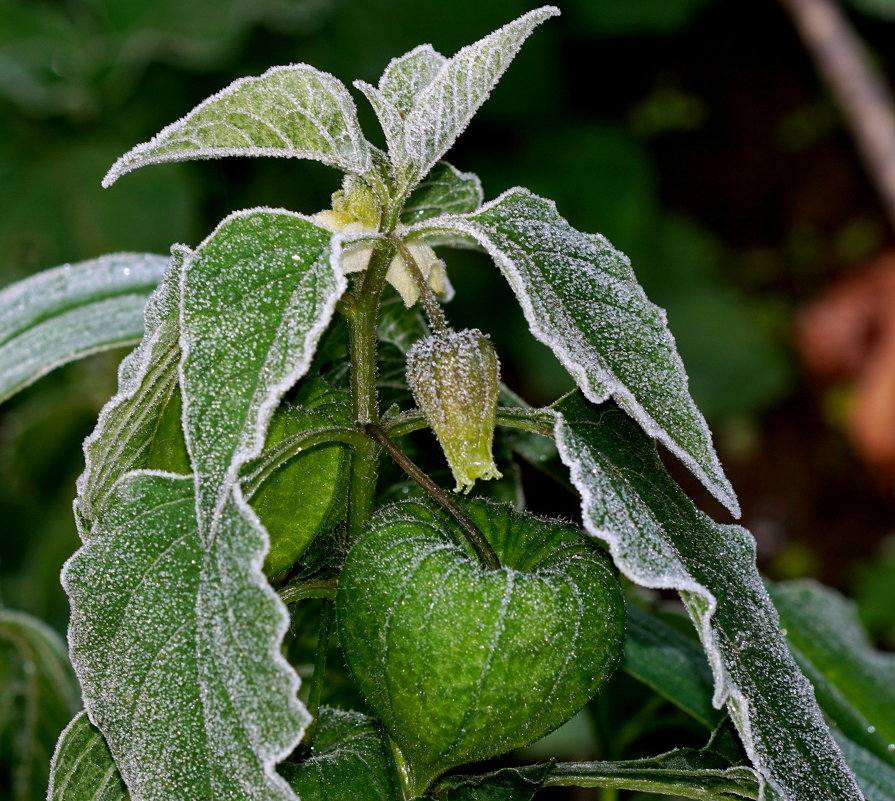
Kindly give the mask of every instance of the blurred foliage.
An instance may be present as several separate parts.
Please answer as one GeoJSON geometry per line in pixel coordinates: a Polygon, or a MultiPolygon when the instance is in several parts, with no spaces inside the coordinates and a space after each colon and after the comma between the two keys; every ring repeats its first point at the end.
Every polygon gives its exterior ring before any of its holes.
{"type": "Polygon", "coordinates": [[[850,590],[858,606],[858,612],[865,627],[885,648],[895,651],[895,605],[892,600],[895,595],[895,535],[890,535],[883,541],[877,558],[860,562],[855,568],[850,590]]]}

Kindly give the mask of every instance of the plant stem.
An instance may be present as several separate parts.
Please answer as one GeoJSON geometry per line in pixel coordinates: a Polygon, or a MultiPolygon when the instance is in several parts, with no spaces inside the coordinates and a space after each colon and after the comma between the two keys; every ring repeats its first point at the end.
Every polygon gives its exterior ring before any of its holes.
{"type": "MultiPolygon", "coordinates": [[[[548,410],[541,410],[510,407],[498,407],[495,420],[498,426],[522,430],[552,439],[554,419],[552,413],[548,410]]],[[[388,424],[383,424],[382,429],[391,437],[400,437],[428,427],[428,423],[423,415],[417,410],[409,410],[389,420],[388,424]]]]}
{"type": "MultiPolygon", "coordinates": [[[[390,239],[382,239],[374,248],[367,268],[355,288],[354,301],[346,318],[349,326],[350,379],[354,420],[361,425],[377,422],[379,417],[376,384],[376,340],[380,298],[385,282],[385,276],[396,250],[390,239]]],[[[379,447],[374,441],[369,440],[354,445],[349,491],[348,528],[348,543],[355,542],[364,531],[374,503],[378,470],[379,447]]]]}
{"type": "Polygon", "coordinates": [[[272,473],[300,453],[318,445],[338,442],[356,447],[366,442],[368,438],[356,430],[342,427],[324,427],[299,433],[278,443],[273,447],[264,451],[246,472],[242,483],[245,497],[250,500],[272,473]]]}
{"type": "Polygon", "coordinates": [[[334,603],[330,601],[325,601],[320,621],[318,640],[307,708],[313,718],[304,738],[304,743],[306,750],[311,748],[316,731],[319,718],[319,710],[325,670],[334,618],[334,603]]]}
{"type": "Polygon", "coordinates": [[[394,235],[392,239],[408,269],[417,284],[426,312],[430,327],[437,333],[447,332],[449,327],[442,308],[434,296],[433,292],[415,259],[404,241],[394,235]]]}
{"type": "Polygon", "coordinates": [[[466,536],[483,566],[488,569],[499,569],[501,565],[493,548],[478,528],[457,503],[406,455],[387,435],[379,425],[367,424],[366,430],[410,477],[429,495],[452,515],[466,536]]]}
{"type": "Polygon", "coordinates": [[[329,600],[334,600],[336,593],[336,580],[317,578],[286,585],[277,591],[284,604],[289,604],[311,598],[323,598],[329,600]]]}

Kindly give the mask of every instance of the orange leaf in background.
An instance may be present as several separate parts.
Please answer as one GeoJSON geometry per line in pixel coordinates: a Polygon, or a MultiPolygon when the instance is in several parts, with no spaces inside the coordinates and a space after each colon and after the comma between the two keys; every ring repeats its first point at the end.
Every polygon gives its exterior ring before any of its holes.
{"type": "Polygon", "coordinates": [[[835,284],[798,316],[796,331],[797,348],[808,373],[824,381],[845,378],[854,382],[854,401],[848,416],[848,434],[859,455],[886,480],[895,476],[895,252],[890,250],[853,275],[835,284]]]}

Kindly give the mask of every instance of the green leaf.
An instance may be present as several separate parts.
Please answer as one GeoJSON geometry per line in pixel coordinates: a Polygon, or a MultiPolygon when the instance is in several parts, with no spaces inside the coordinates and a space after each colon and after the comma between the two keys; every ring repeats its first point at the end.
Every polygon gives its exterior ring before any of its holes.
{"type": "Polygon", "coordinates": [[[364,138],[356,116],[356,108],[345,86],[335,77],[304,64],[271,68],[261,76],[241,78],[203,102],[183,118],[165,128],[151,140],[136,147],[117,160],[103,180],[103,186],[109,186],[125,173],[150,164],[231,156],[268,156],[313,159],[357,175],[367,172],[372,165],[371,148],[364,138]]]}
{"type": "Polygon", "coordinates": [[[548,763],[517,768],[506,768],[487,774],[476,776],[450,776],[440,784],[435,797],[440,801],[531,801],[543,785],[544,781],[550,772],[552,765],[548,763]]]}
{"type": "Polygon", "coordinates": [[[273,767],[294,749],[307,722],[307,714],[297,698],[298,677],[279,652],[288,621],[286,611],[260,570],[268,539],[251,514],[231,496],[221,510],[215,537],[210,541],[199,535],[192,478],[139,471],[122,477],[106,499],[82,548],[66,563],[62,578],[72,609],[69,633],[72,661],[81,683],[85,706],[92,722],[101,730],[135,801],[162,801],[185,797],[195,801],[295,801],[291,791],[273,767]]]}
{"type": "Polygon", "coordinates": [[[94,431],[84,442],[85,470],[77,481],[78,497],[75,503],[75,511],[82,537],[97,510],[116,481],[129,470],[146,466],[157,431],[162,411],[170,401],[177,385],[177,365],[180,354],[179,342],[179,287],[181,267],[191,251],[181,246],[172,249],[172,258],[161,283],[145,304],[144,336],[139,345],[119,366],[118,391],[102,408],[94,431]]]}
{"type": "Polygon", "coordinates": [[[354,85],[366,95],[373,106],[385,135],[391,153],[397,153],[402,146],[404,119],[414,106],[417,96],[435,77],[448,59],[425,43],[391,61],[382,75],[377,89],[362,81],[356,81],[354,85]]]}
{"type": "Polygon", "coordinates": [[[560,12],[556,7],[546,6],[528,13],[492,33],[481,40],[460,50],[455,56],[443,62],[440,55],[425,46],[417,48],[389,65],[378,89],[361,82],[354,83],[370,100],[386,134],[399,185],[399,197],[410,190],[451,147],[502,76],[525,40],[537,25],[560,12]]]}
{"type": "Polygon", "coordinates": [[[833,733],[849,765],[854,772],[867,801],[895,801],[895,768],[890,764],[883,761],[839,733],[833,733]]]}
{"type": "MultiPolygon", "coordinates": [[[[742,751],[731,726],[725,724],[713,733],[707,745],[701,749],[682,748],[652,758],[614,762],[587,762],[532,765],[522,768],[512,768],[478,776],[450,776],[440,783],[433,794],[436,799],[448,801],[528,801],[540,787],[575,787],[625,790],[711,801],[729,801],[759,798],[759,785],[754,770],[744,763],[742,751]]],[[[772,795],[765,795],[766,801],[772,801],[772,795]]]]}
{"type": "Polygon", "coordinates": [[[261,452],[269,420],[281,397],[307,370],[320,336],[328,324],[346,283],[339,266],[340,239],[303,216],[285,211],[260,209],[238,212],[225,219],[186,261],[183,271],[181,309],[181,385],[184,402],[184,429],[196,479],[198,520],[204,537],[212,537],[219,510],[227,503],[242,466],[261,452]]]}
{"type": "Polygon", "coordinates": [[[483,203],[484,197],[480,180],[476,174],[461,172],[447,162],[439,162],[422,182],[415,189],[402,208],[401,222],[407,226],[444,214],[463,214],[475,212],[483,203]]]}
{"type": "Polygon", "coordinates": [[[4,676],[0,689],[0,749],[10,765],[11,786],[0,788],[1,795],[10,801],[32,801],[43,796],[47,783],[47,768],[58,734],[81,705],[77,683],[69,665],[64,643],[54,631],[37,619],[19,612],[0,610],[0,675],[4,676]]]}
{"type": "Polygon", "coordinates": [[[853,604],[835,591],[810,580],[800,580],[771,585],[770,591],[794,653],[813,682],[824,710],[848,738],[895,766],[895,748],[889,748],[895,741],[895,656],[875,650],[867,637],[853,604]]]}
{"type": "Polygon", "coordinates": [[[393,772],[386,740],[376,722],[362,714],[322,707],[314,740],[313,755],[301,762],[282,764],[279,770],[302,801],[396,801],[400,796],[393,779],[393,772]]]}
{"type": "Polygon", "coordinates": [[[740,526],[717,524],[695,507],[663,468],[653,443],[612,403],[594,407],[576,392],[557,404],[556,440],[561,457],[582,497],[583,522],[590,533],[606,541],[620,570],[641,586],[679,590],[694,622],[715,676],[715,705],[726,703],[751,759],[768,783],[787,801],[801,801],[861,799],[860,793],[817,708],[811,687],[792,659],[779,626],[778,616],[756,571],[754,539],[740,526]]]}
{"type": "Polygon", "coordinates": [[[623,669],[674,703],[708,728],[713,730],[719,723],[724,714],[712,706],[713,684],[712,674],[701,648],[696,643],[656,617],[629,603],[623,669]]]}
{"type": "Polygon", "coordinates": [[[166,258],[149,254],[121,253],[45,271],[7,287],[0,294],[0,403],[58,366],[96,352],[137,342],[143,331],[143,308],[150,292],[158,285],[167,262],[166,258]]]}
{"type": "MultiPolygon", "coordinates": [[[[759,798],[759,783],[751,766],[731,765],[708,747],[704,749],[678,749],[654,758],[620,762],[564,763],[555,766],[545,782],[545,786],[570,786],[590,788],[613,788],[708,801],[734,801],[759,798]]],[[[764,796],[770,801],[771,796],[764,796]]]]}
{"type": "Polygon", "coordinates": [[[86,713],[82,711],[75,716],[61,734],[50,767],[50,778],[47,801],[129,801],[129,795],[116,765],[101,733],[89,722],[86,713]]]}
{"type": "Polygon", "coordinates": [[[579,232],[559,215],[553,202],[516,187],[471,215],[442,217],[409,229],[408,233],[445,230],[459,232],[475,238],[499,266],[519,299],[533,335],[551,349],[590,401],[601,403],[611,396],[646,431],[679,457],[713,494],[738,516],[739,504],[716,455],[708,427],[688,392],[687,376],[662,310],[649,301],[636,279],[627,258],[601,236],[579,232]]]}

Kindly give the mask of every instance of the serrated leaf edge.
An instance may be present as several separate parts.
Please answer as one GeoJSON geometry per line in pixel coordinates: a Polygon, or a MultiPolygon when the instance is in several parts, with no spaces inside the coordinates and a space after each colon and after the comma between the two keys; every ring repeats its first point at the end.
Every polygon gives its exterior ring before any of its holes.
{"type": "Polygon", "coordinates": [[[136,146],[117,159],[102,180],[102,188],[108,188],[124,175],[143,166],[191,160],[210,159],[225,157],[251,156],[312,159],[349,172],[360,174],[369,170],[372,163],[371,147],[363,136],[356,118],[356,107],[344,84],[335,76],[305,64],[290,64],[270,68],[260,75],[240,78],[207,98],[182,117],[164,128],[149,140],[136,146]],[[357,158],[356,162],[323,155],[316,151],[299,148],[261,148],[253,146],[225,148],[198,148],[194,151],[173,153],[155,156],[147,155],[157,146],[163,143],[166,137],[208,106],[234,93],[244,86],[256,83],[273,74],[285,71],[304,71],[334,82],[333,88],[340,102],[351,111],[349,135],[357,158]]]}
{"type": "MultiPolygon", "coordinates": [[[[265,436],[271,417],[282,397],[309,369],[320,338],[332,319],[337,303],[347,289],[347,280],[341,268],[341,251],[344,243],[364,237],[364,234],[343,234],[332,231],[311,216],[287,210],[268,207],[257,207],[234,212],[223,219],[181,265],[179,290],[181,360],[178,369],[178,379],[182,387],[184,382],[184,365],[190,353],[190,344],[182,323],[185,312],[184,293],[186,274],[192,258],[202,250],[203,246],[212,241],[221,228],[235,219],[261,213],[283,215],[304,221],[330,234],[328,261],[333,274],[336,289],[327,300],[315,325],[308,330],[302,344],[303,357],[282,380],[268,388],[267,396],[258,406],[254,429],[246,442],[234,452],[223,483],[220,488],[212,517],[216,521],[226,501],[227,496],[239,483],[241,469],[248,462],[259,455],[263,449],[265,436]]],[[[188,435],[185,424],[190,403],[187,393],[183,393],[183,410],[184,432],[187,450],[192,464],[196,464],[192,438],[188,435]]],[[[197,491],[196,498],[197,519],[201,523],[205,516],[201,508],[201,495],[197,491]]],[[[213,522],[209,531],[213,537],[214,526],[213,522]]]]}

